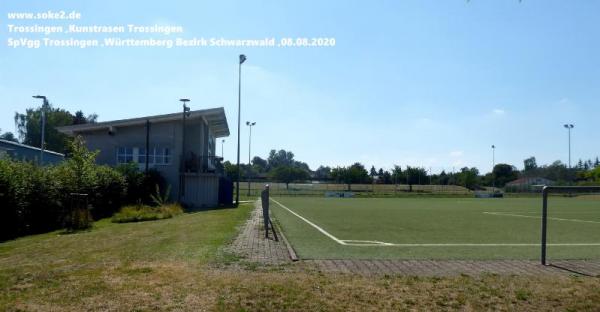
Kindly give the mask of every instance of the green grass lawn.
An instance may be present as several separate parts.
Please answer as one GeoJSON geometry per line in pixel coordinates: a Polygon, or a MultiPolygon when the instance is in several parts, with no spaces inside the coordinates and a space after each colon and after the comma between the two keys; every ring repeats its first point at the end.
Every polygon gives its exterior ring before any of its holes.
{"type": "MultiPolygon", "coordinates": [[[[144,297],[137,298],[140,292],[147,295],[169,286],[168,282],[178,284],[187,277],[198,278],[199,268],[210,262],[225,260],[220,258],[228,256],[219,251],[225,243],[234,237],[237,225],[241,224],[248,216],[252,205],[248,204],[236,209],[224,209],[189,213],[165,220],[118,224],[106,219],[96,222],[92,230],[68,235],[55,232],[25,237],[0,243],[0,310],[4,311],[15,307],[30,310],[46,310],[56,306],[64,307],[95,306],[101,305],[100,299],[111,297],[125,304],[129,301],[147,302],[144,297]]],[[[170,289],[163,294],[155,294],[155,302],[165,295],[174,295],[169,300],[177,299],[176,289],[170,289]]]]}
{"type": "MultiPolygon", "coordinates": [[[[294,214],[272,202],[273,213],[301,258],[310,259],[342,259],[346,258],[391,259],[538,259],[540,254],[541,198],[476,199],[472,198],[389,198],[351,199],[304,197],[274,197],[274,199],[330,234],[333,238],[327,236],[294,214]],[[395,246],[378,246],[367,241],[374,241],[395,244],[395,246]],[[348,245],[339,244],[334,238],[345,241],[348,245]],[[410,244],[425,244],[416,247],[410,244]],[[494,244],[489,247],[482,244],[494,244]]],[[[553,197],[549,199],[549,244],[598,244],[594,246],[548,246],[549,257],[553,259],[578,258],[600,258],[600,198],[575,198],[553,197]]]]}
{"type": "Polygon", "coordinates": [[[249,215],[251,204],[246,204],[237,209],[225,209],[183,214],[170,219],[124,224],[111,223],[108,219],[97,222],[90,231],[66,235],[55,232],[25,237],[0,243],[0,311],[296,311],[469,310],[598,310],[600,306],[600,279],[563,276],[504,276],[492,275],[433,278],[402,276],[364,276],[331,274],[257,265],[244,265],[243,261],[223,251],[223,247],[235,236],[237,229],[249,215]]]}

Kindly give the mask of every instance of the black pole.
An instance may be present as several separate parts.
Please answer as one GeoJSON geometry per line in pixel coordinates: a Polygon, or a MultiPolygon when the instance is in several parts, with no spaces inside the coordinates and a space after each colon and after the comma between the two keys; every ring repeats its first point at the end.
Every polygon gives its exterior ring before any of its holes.
{"type": "Polygon", "coordinates": [[[241,65],[246,59],[245,55],[241,54],[239,57],[239,70],[238,74],[239,78],[238,89],[238,114],[237,149],[237,170],[236,191],[236,206],[240,205],[239,204],[239,194],[240,172],[240,134],[241,112],[241,65]]]}
{"type": "Polygon", "coordinates": [[[546,265],[546,258],[547,236],[547,206],[548,188],[544,186],[542,193],[543,199],[542,222],[542,226],[541,231],[542,231],[541,254],[541,263],[542,265],[546,265]]]}
{"type": "Polygon", "coordinates": [[[186,115],[189,109],[185,104],[191,100],[187,99],[180,99],[183,105],[182,124],[182,142],[180,162],[180,174],[179,197],[180,202],[185,193],[185,150],[185,127],[186,115]]]}
{"type": "Polygon", "coordinates": [[[146,147],[145,166],[145,171],[146,175],[148,173],[149,165],[149,145],[150,127],[150,122],[147,118],[146,123],[146,147]]]}
{"type": "Polygon", "coordinates": [[[251,123],[248,124],[249,128],[249,143],[248,162],[247,178],[248,182],[248,190],[247,194],[248,198],[250,195],[251,178],[250,180],[251,173],[251,140],[252,128],[253,124],[251,123]]]}
{"type": "Polygon", "coordinates": [[[569,159],[568,157],[569,163],[569,169],[571,169],[571,126],[569,126],[568,131],[568,145],[569,159]]]}
{"type": "Polygon", "coordinates": [[[186,112],[186,108],[185,103],[184,101],[183,108],[182,130],[182,143],[181,170],[182,174],[181,175],[181,196],[185,196],[185,178],[184,174],[185,170],[185,142],[186,112]]]}

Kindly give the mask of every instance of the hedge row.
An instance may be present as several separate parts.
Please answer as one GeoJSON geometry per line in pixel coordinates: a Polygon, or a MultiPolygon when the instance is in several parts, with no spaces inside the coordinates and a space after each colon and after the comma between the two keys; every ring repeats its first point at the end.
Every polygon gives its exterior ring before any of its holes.
{"type": "Polygon", "coordinates": [[[148,183],[159,183],[161,179],[154,174],[149,178],[138,172],[130,171],[128,175],[110,167],[95,164],[96,153],[87,151],[81,139],[75,139],[71,146],[71,157],[58,165],[40,167],[36,164],[0,158],[0,241],[30,234],[45,232],[69,226],[73,221],[73,216],[81,216],[80,212],[75,211],[77,205],[73,199],[72,193],[87,194],[88,208],[94,220],[109,217],[120,209],[122,205],[136,201],[145,202],[148,195],[141,193],[150,187],[143,186],[148,183]]]}

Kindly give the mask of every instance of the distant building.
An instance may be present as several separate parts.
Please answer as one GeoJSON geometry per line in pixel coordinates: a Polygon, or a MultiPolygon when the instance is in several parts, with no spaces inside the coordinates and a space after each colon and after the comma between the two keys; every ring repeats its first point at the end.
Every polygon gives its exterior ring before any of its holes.
{"type": "MultiPolygon", "coordinates": [[[[15,160],[24,161],[28,161],[38,163],[40,159],[41,155],[41,150],[40,148],[27,145],[7,140],[0,139],[0,158],[4,158],[8,157],[15,160]]],[[[43,164],[54,164],[62,162],[64,159],[64,154],[59,153],[47,150],[44,150],[43,155],[43,164]]]]}
{"type": "Polygon", "coordinates": [[[544,186],[550,186],[555,184],[557,182],[541,177],[524,177],[510,182],[505,185],[505,191],[538,191],[544,186]]]}
{"type": "Polygon", "coordinates": [[[88,149],[93,151],[98,150],[97,163],[112,166],[134,162],[143,171],[147,166],[160,172],[172,189],[172,200],[178,200],[187,205],[195,207],[213,207],[221,203],[231,204],[231,199],[223,200],[231,196],[223,195],[224,188],[231,188],[231,183],[225,183],[221,162],[222,158],[215,155],[216,139],[230,134],[224,108],[190,111],[185,120],[185,129],[183,125],[183,113],[178,113],[61,127],[57,128],[59,132],[73,136],[78,135],[82,136],[88,149]]]}

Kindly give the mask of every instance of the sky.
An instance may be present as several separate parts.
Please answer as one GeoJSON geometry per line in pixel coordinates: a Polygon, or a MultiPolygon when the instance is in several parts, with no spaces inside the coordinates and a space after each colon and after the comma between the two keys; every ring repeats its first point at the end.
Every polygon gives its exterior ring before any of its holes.
{"type": "MultiPolygon", "coordinates": [[[[192,110],[224,106],[231,134],[223,145],[225,160],[236,160],[238,55],[244,53],[248,59],[242,66],[241,161],[248,161],[248,120],[257,122],[252,131],[252,154],[266,158],[271,149],[290,149],[298,160],[307,162],[314,171],[319,165],[340,166],[360,162],[369,167],[422,166],[435,172],[457,170],[463,166],[478,167],[483,174],[492,168],[492,145],[496,145],[494,161],[523,167],[523,159],[535,156],[539,165],[559,160],[568,162],[568,136],[563,124],[572,122],[572,159],[590,159],[599,155],[600,77],[600,1],[555,1],[551,0],[495,1],[256,1],[252,3],[225,1],[31,1],[3,0],[0,6],[0,130],[14,131],[14,113],[39,104],[31,95],[45,94],[54,105],[72,111],[82,110],[87,114],[96,113],[102,121],[177,112],[181,109],[178,98],[189,97],[192,110]],[[335,47],[160,47],[18,48],[8,47],[9,38],[44,38],[44,34],[10,33],[7,25],[171,25],[184,27],[181,35],[118,34],[122,37],[259,39],[264,38],[335,38],[335,47]],[[8,20],[8,12],[44,12],[50,10],[82,13],[79,21],[8,20]]],[[[89,34],[77,38],[103,38],[115,35],[89,34]]],[[[68,34],[55,34],[52,38],[69,38],[68,34]]],[[[219,141],[216,154],[222,153],[219,141]]]]}

